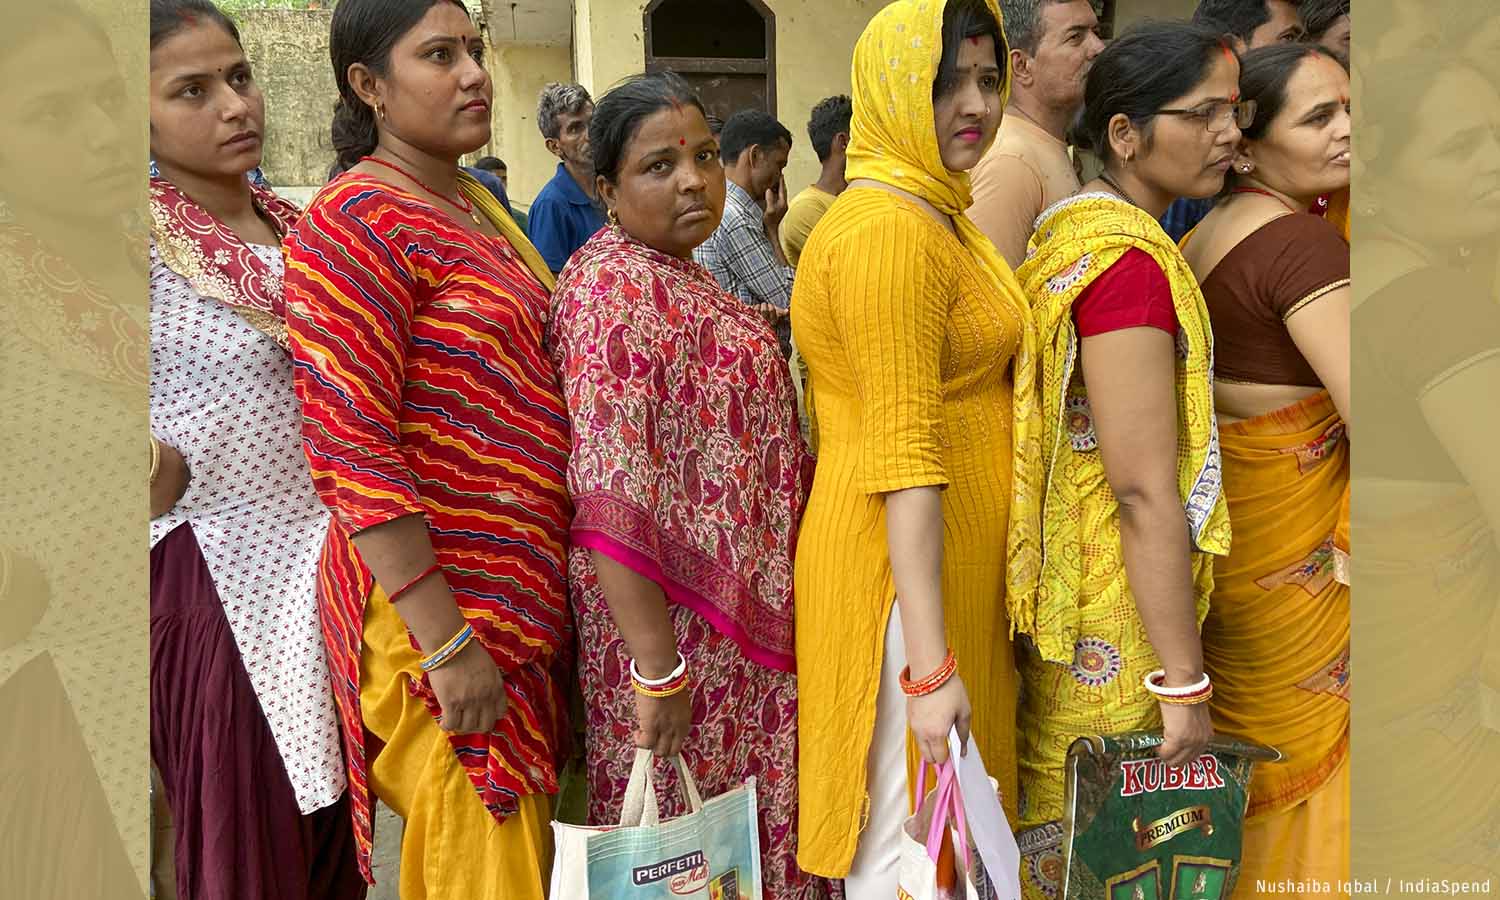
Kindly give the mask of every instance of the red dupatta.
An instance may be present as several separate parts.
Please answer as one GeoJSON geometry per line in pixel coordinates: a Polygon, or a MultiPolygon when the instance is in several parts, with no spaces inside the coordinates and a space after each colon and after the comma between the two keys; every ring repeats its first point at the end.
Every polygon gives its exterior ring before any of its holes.
{"type": "MultiPolygon", "coordinates": [[[[289,348],[281,276],[270,268],[254,251],[251,246],[171,182],[161,177],[152,177],[149,184],[151,232],[160,259],[168,268],[185,278],[198,293],[231,307],[255,328],[273,338],[284,349],[289,348]]],[[[278,236],[283,238],[301,212],[294,204],[251,182],[250,187],[256,210],[271,223],[278,236]]]]}
{"type": "Polygon", "coordinates": [[[793,550],[812,475],[812,460],[801,437],[790,375],[770,327],[747,306],[723,291],[700,265],[655,251],[611,225],[579,249],[559,278],[547,343],[559,369],[574,428],[567,483],[576,508],[570,536],[574,544],[597,550],[659,584],[671,601],[689,607],[739,644],[748,658],[776,670],[793,671],[793,550]]]}

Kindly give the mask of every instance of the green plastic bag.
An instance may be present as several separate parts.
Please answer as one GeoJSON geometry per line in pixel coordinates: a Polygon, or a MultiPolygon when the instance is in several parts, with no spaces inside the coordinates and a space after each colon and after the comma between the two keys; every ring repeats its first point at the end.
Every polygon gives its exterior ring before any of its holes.
{"type": "Polygon", "coordinates": [[[1172,769],[1155,755],[1164,738],[1159,733],[1135,732],[1118,735],[1081,737],[1070,746],[1066,768],[1065,801],[1060,833],[1064,873],[1063,896],[1068,900],[1227,900],[1239,875],[1242,829],[1254,763],[1279,761],[1279,751],[1261,745],[1222,738],[1211,742],[1207,751],[1187,767],[1172,769]]]}

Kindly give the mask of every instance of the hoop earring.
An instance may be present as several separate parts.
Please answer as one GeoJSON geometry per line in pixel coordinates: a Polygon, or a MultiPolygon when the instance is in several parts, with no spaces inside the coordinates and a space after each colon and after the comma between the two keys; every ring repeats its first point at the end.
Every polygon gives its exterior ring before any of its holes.
{"type": "Polygon", "coordinates": [[[376,103],[376,112],[381,121],[385,121],[387,118],[386,112],[383,103],[376,103]]]}
{"type": "Polygon", "coordinates": [[[619,222],[616,210],[613,206],[607,209],[607,219],[610,225],[614,226],[618,226],[619,222]]]}

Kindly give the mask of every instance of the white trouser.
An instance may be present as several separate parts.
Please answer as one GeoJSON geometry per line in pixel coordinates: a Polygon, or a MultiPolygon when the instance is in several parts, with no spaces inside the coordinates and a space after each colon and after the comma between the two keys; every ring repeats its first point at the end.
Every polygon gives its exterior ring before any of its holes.
{"type": "Polygon", "coordinates": [[[874,729],[867,762],[868,772],[867,786],[870,798],[869,817],[859,841],[845,885],[847,900],[887,900],[896,897],[901,829],[910,812],[906,771],[906,746],[907,724],[906,699],[899,685],[900,674],[907,664],[898,606],[893,601],[885,636],[874,729]]]}

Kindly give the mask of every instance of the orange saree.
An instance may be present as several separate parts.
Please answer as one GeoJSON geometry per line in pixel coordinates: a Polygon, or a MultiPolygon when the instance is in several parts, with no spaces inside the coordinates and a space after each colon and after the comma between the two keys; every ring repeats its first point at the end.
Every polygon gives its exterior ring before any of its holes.
{"type": "Polygon", "coordinates": [[[1243,864],[1237,895],[1250,896],[1258,880],[1342,882],[1348,878],[1348,778],[1350,601],[1347,581],[1349,448],[1345,426],[1326,391],[1254,419],[1221,425],[1225,489],[1236,540],[1229,556],[1218,560],[1210,609],[1203,631],[1205,664],[1216,686],[1211,708],[1217,732],[1270,744],[1281,750],[1286,761],[1256,768],[1244,832],[1243,864]]]}

